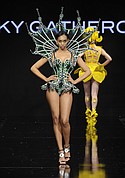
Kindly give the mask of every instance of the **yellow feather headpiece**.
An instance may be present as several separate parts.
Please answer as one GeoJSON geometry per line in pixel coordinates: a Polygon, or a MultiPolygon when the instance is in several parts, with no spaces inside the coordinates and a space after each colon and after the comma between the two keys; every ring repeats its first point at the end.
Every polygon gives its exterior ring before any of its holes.
{"type": "Polygon", "coordinates": [[[88,27],[83,31],[88,32],[93,31],[93,34],[91,36],[88,40],[90,43],[94,41],[97,42],[101,42],[103,38],[101,35],[99,38],[99,32],[94,30],[94,28],[92,27],[88,27]]]}

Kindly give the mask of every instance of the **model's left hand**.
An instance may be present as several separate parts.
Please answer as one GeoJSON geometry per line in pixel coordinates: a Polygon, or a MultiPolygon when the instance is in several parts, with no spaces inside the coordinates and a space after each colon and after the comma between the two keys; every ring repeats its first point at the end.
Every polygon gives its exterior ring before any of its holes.
{"type": "Polygon", "coordinates": [[[67,76],[67,81],[72,82],[70,83],[75,84],[75,79],[74,81],[69,73],[67,76]]]}

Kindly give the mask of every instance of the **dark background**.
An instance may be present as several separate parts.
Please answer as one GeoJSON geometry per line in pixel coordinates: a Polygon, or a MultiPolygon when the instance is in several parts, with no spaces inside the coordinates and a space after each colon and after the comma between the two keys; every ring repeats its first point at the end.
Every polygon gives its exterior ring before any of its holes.
{"type": "MultiPolygon", "coordinates": [[[[45,92],[40,89],[40,87],[43,82],[33,74],[30,70],[31,65],[41,57],[31,54],[30,49],[34,50],[34,43],[28,34],[24,23],[19,34],[16,34],[14,29],[10,23],[8,27],[12,32],[9,34],[3,30],[1,30],[0,35],[0,78],[0,115],[6,115],[10,117],[19,117],[26,116],[24,117],[37,116],[50,116],[49,108],[45,98],[45,92]]],[[[64,8],[64,20],[76,20],[77,15],[76,12],[77,8],[79,10],[82,21],[95,20],[101,19],[102,20],[107,20],[117,22],[121,20],[125,20],[125,13],[123,4],[120,3],[120,1],[116,3],[112,3],[109,1],[91,1],[61,1],[55,0],[51,1],[35,0],[31,0],[29,1],[3,1],[3,5],[0,6],[0,20],[2,25],[7,20],[11,21],[12,20],[17,24],[23,20],[29,24],[33,21],[38,19],[37,18],[36,8],[39,8],[40,13],[43,19],[43,23],[46,25],[52,20],[56,23],[58,19],[60,12],[61,6],[65,7],[64,8]]],[[[113,61],[106,67],[108,74],[104,82],[100,86],[99,96],[98,111],[101,115],[117,117],[123,117],[125,112],[124,110],[125,94],[125,87],[124,73],[125,59],[124,50],[125,34],[119,34],[116,30],[114,35],[107,31],[106,33],[102,34],[103,38],[101,44],[106,51],[110,54],[113,59],[113,61]]],[[[84,98],[84,94],[81,81],[78,85],[81,91],[79,95],[74,95],[74,101],[72,111],[72,116],[77,116],[83,114],[85,109],[84,98]]],[[[47,63],[43,69],[46,75],[49,68],[47,63]]],[[[123,28],[125,29],[125,24],[123,28]]]]}

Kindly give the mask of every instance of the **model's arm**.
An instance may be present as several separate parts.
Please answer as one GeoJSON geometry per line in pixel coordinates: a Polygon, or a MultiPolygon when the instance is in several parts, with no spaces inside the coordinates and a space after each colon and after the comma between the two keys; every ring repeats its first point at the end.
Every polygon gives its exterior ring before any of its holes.
{"type": "Polygon", "coordinates": [[[84,51],[83,53],[81,53],[77,56],[82,57],[84,55],[84,51]]]}
{"type": "Polygon", "coordinates": [[[103,49],[101,51],[101,55],[105,57],[106,61],[100,65],[102,65],[105,66],[111,62],[112,60],[111,56],[103,49]]]}
{"type": "Polygon", "coordinates": [[[76,84],[80,82],[90,75],[91,73],[90,69],[88,67],[80,56],[79,56],[77,60],[78,65],[84,70],[84,74],[76,79],[74,80],[70,77],[72,76],[69,76],[68,81],[69,81],[74,84],[76,84]]]}
{"type": "Polygon", "coordinates": [[[36,63],[31,66],[30,70],[37,76],[41,79],[45,81],[45,82],[49,82],[49,81],[57,79],[56,78],[56,76],[54,75],[49,76],[51,77],[47,77],[40,72],[39,68],[43,66],[48,60],[45,58],[41,58],[41,59],[36,62],[36,63]]]}

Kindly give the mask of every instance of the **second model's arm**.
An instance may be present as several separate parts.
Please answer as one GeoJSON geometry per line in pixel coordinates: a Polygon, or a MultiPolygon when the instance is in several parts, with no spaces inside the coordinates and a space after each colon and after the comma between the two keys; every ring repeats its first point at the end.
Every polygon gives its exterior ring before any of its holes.
{"type": "Polygon", "coordinates": [[[101,51],[101,55],[105,57],[106,61],[100,65],[102,65],[105,66],[109,64],[112,60],[111,56],[103,49],[101,51]]]}
{"type": "Polygon", "coordinates": [[[81,57],[79,56],[77,60],[78,65],[84,70],[84,74],[76,79],[74,80],[70,77],[72,76],[69,76],[68,81],[69,81],[74,84],[76,84],[82,81],[91,74],[91,72],[89,68],[85,63],[81,57]]]}

